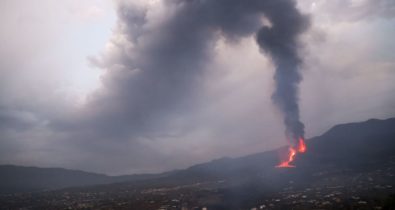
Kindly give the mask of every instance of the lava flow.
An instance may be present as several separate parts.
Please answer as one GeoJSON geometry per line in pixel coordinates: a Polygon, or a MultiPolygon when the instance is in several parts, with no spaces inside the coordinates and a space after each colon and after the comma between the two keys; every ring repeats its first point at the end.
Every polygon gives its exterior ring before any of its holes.
{"type": "Polygon", "coordinates": [[[280,163],[280,164],[275,167],[282,168],[291,168],[295,167],[295,166],[291,164],[294,160],[297,153],[302,153],[306,152],[307,148],[304,140],[301,136],[298,141],[298,142],[297,148],[290,146],[288,150],[288,158],[280,163]]]}

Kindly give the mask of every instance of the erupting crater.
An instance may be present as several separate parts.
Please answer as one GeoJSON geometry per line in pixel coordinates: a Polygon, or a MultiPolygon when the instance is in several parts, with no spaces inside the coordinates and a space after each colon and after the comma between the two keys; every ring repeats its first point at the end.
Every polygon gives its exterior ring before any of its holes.
{"type": "Polygon", "coordinates": [[[288,151],[287,158],[281,162],[275,167],[280,168],[293,168],[297,166],[291,164],[294,160],[296,155],[299,153],[305,153],[307,149],[304,138],[302,137],[301,136],[298,140],[297,146],[290,146],[288,149],[288,151]]]}

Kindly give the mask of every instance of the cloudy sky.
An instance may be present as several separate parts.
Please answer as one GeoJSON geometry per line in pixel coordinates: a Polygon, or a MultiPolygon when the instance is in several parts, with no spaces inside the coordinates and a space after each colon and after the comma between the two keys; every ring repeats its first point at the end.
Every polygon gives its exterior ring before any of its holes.
{"type": "MultiPolygon", "coordinates": [[[[113,174],[156,172],[185,167],[225,156],[235,157],[272,149],[286,144],[282,115],[271,99],[275,86],[273,78],[275,70],[271,57],[260,48],[256,41],[256,34],[260,26],[273,24],[264,16],[257,16],[245,1],[215,1],[190,1],[200,6],[198,11],[181,0],[103,0],[69,1],[40,0],[34,1],[2,0],[0,6],[0,164],[32,165],[46,167],[61,167],[113,174]]],[[[395,2],[391,0],[298,0],[296,4],[297,10],[310,17],[310,27],[299,36],[298,53],[303,62],[299,68],[303,76],[299,92],[300,116],[305,125],[306,138],[320,135],[335,124],[378,118],[383,119],[395,116],[395,2]]],[[[263,11],[270,17],[272,7],[263,11]]]]}

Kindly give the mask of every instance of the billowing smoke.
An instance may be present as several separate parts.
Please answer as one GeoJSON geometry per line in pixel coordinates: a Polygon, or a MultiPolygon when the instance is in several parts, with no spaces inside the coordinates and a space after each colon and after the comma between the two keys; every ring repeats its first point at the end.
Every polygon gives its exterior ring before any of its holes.
{"type": "Polygon", "coordinates": [[[298,54],[298,35],[307,29],[309,25],[308,19],[297,11],[293,5],[286,3],[285,2],[282,8],[287,7],[287,12],[268,11],[265,13],[267,18],[271,21],[273,27],[264,27],[260,29],[257,35],[257,41],[262,49],[270,54],[275,65],[276,69],[274,77],[276,85],[275,91],[272,96],[274,102],[284,114],[284,121],[286,128],[286,133],[289,139],[297,140],[304,137],[304,126],[300,119],[298,100],[298,85],[302,79],[300,69],[301,59],[298,54]]]}
{"type": "Polygon", "coordinates": [[[194,91],[198,90],[202,73],[209,70],[210,59],[215,51],[215,42],[223,37],[235,43],[242,37],[256,37],[260,47],[270,55],[276,67],[276,89],[273,99],[284,113],[287,132],[296,136],[303,136],[303,126],[299,119],[299,111],[297,101],[297,85],[301,79],[298,68],[301,61],[297,54],[297,43],[298,35],[308,27],[308,18],[299,13],[294,0],[167,0],[160,2],[162,10],[156,13],[144,7],[125,1],[121,1],[118,8],[119,26],[112,42],[114,49],[95,61],[101,67],[108,70],[104,82],[105,91],[100,91],[91,98],[82,114],[78,114],[81,123],[70,122],[60,127],[67,129],[71,123],[73,130],[81,130],[82,135],[97,135],[90,138],[116,136],[128,139],[135,137],[161,135],[159,129],[166,129],[166,120],[180,113],[194,103],[194,91]]]}

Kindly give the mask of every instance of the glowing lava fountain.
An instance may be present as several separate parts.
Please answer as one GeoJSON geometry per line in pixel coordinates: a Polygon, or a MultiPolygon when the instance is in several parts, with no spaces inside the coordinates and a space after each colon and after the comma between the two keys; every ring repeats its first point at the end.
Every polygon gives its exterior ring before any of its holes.
{"type": "Polygon", "coordinates": [[[294,146],[290,146],[288,149],[287,159],[284,160],[279,164],[275,167],[282,168],[291,168],[295,167],[295,166],[291,164],[294,160],[296,155],[299,153],[305,153],[307,149],[304,138],[300,137],[298,141],[298,143],[296,147],[294,146]]]}

